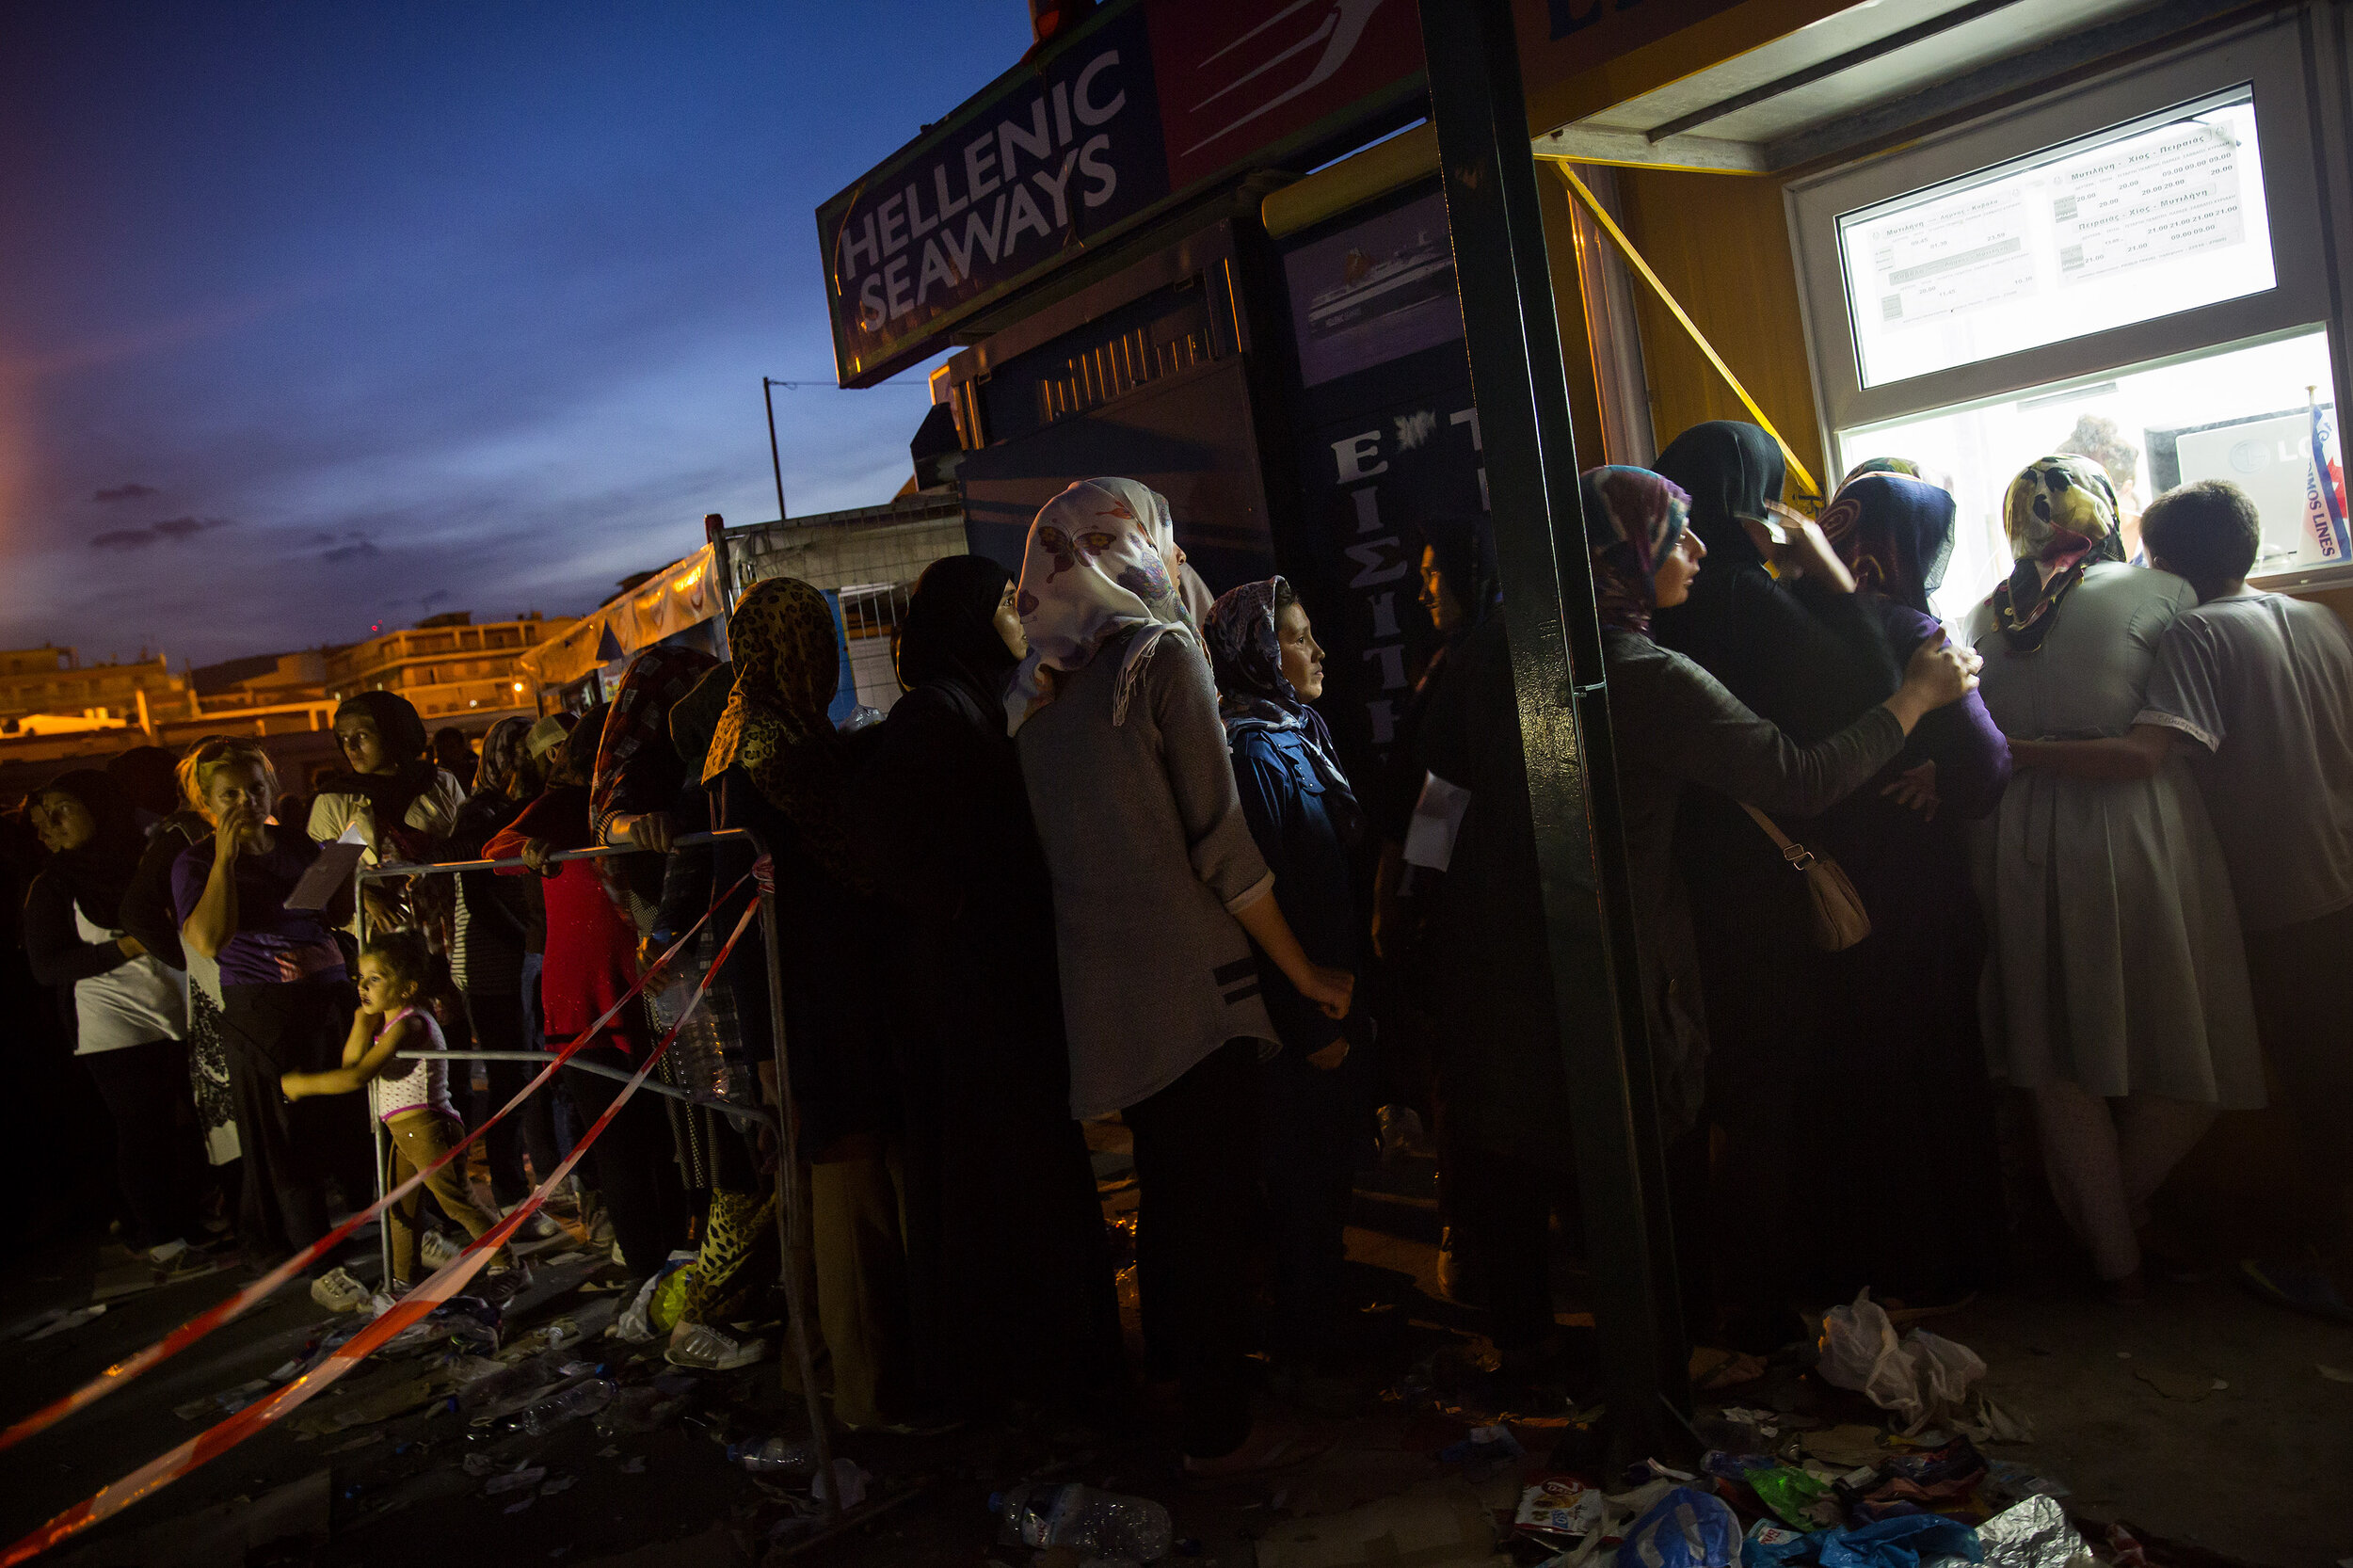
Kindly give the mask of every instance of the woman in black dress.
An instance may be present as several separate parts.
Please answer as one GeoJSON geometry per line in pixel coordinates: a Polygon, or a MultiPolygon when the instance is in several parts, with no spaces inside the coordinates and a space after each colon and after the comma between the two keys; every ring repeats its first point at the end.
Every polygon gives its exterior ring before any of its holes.
{"type": "Polygon", "coordinates": [[[1009,573],[993,561],[967,554],[936,561],[918,581],[896,648],[903,696],[879,729],[854,792],[881,883],[908,921],[892,987],[903,1007],[900,1063],[906,1140],[911,1277],[919,1339],[935,1346],[936,1384],[955,1406],[981,1411],[1013,1397],[1085,1399],[1118,1374],[1117,1311],[1092,1171],[1081,1130],[1072,1117],[1049,880],[1002,702],[1005,682],[1027,649],[1009,573]]]}

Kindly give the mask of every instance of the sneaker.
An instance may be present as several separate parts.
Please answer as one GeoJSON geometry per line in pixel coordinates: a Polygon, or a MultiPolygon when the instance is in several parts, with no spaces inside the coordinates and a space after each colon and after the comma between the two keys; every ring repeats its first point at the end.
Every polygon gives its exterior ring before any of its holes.
{"type": "Polygon", "coordinates": [[[339,1266],[311,1281],[310,1293],[315,1304],[333,1312],[345,1313],[359,1311],[372,1301],[369,1289],[344,1269],[339,1266]]]}
{"type": "Polygon", "coordinates": [[[459,1256],[463,1248],[439,1230],[427,1230],[422,1238],[419,1248],[419,1256],[426,1267],[437,1272],[443,1268],[459,1256]]]}
{"type": "MultiPolygon", "coordinates": [[[[557,1239],[566,1235],[562,1227],[542,1209],[536,1211],[517,1229],[516,1239],[526,1240],[545,1240],[557,1239]]],[[[501,1219],[508,1218],[520,1205],[520,1201],[502,1207],[499,1211],[501,1219]]]]}
{"type": "Polygon", "coordinates": [[[740,1341],[707,1324],[681,1322],[672,1335],[664,1357],[673,1366],[702,1370],[730,1370],[758,1362],[765,1358],[768,1350],[767,1341],[752,1337],[740,1341]]]}

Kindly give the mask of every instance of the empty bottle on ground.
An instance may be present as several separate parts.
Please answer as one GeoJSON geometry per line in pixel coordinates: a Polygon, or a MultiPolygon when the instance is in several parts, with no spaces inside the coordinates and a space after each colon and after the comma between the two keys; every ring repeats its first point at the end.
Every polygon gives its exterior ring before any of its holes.
{"type": "Polygon", "coordinates": [[[1026,1545],[1035,1548],[1067,1544],[1084,1557],[1128,1560],[1140,1563],[1156,1561],[1168,1555],[1174,1537],[1168,1510],[1152,1500],[1107,1493],[1074,1483],[1025,1484],[991,1496],[990,1506],[1026,1545]]]}

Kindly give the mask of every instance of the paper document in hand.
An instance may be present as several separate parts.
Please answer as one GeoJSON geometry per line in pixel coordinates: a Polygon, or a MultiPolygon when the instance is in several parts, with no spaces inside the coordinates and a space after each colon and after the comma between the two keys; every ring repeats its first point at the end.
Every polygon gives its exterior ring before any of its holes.
{"type": "Polygon", "coordinates": [[[1418,798],[1406,835],[1403,856],[1407,863],[1440,872],[1447,870],[1471,797],[1471,792],[1429,773],[1418,798]]]}
{"type": "Polygon", "coordinates": [[[350,878],[365,848],[361,844],[338,840],[321,845],[319,853],[283,902],[285,908],[314,911],[323,909],[350,878]]]}

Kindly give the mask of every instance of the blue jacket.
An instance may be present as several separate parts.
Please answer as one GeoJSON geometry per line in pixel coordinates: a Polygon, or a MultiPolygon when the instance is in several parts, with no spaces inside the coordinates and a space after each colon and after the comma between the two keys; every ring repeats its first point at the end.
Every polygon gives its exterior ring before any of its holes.
{"type": "MultiPolygon", "coordinates": [[[[1275,878],[1273,895],[1307,957],[1317,964],[1353,970],[1357,963],[1359,920],[1349,857],[1304,731],[1248,728],[1230,738],[1233,769],[1244,815],[1257,844],[1275,878]]],[[[1304,999],[1263,952],[1257,954],[1266,1008],[1285,1044],[1305,1054],[1321,1049],[1342,1034],[1342,1027],[1304,999]]]]}

